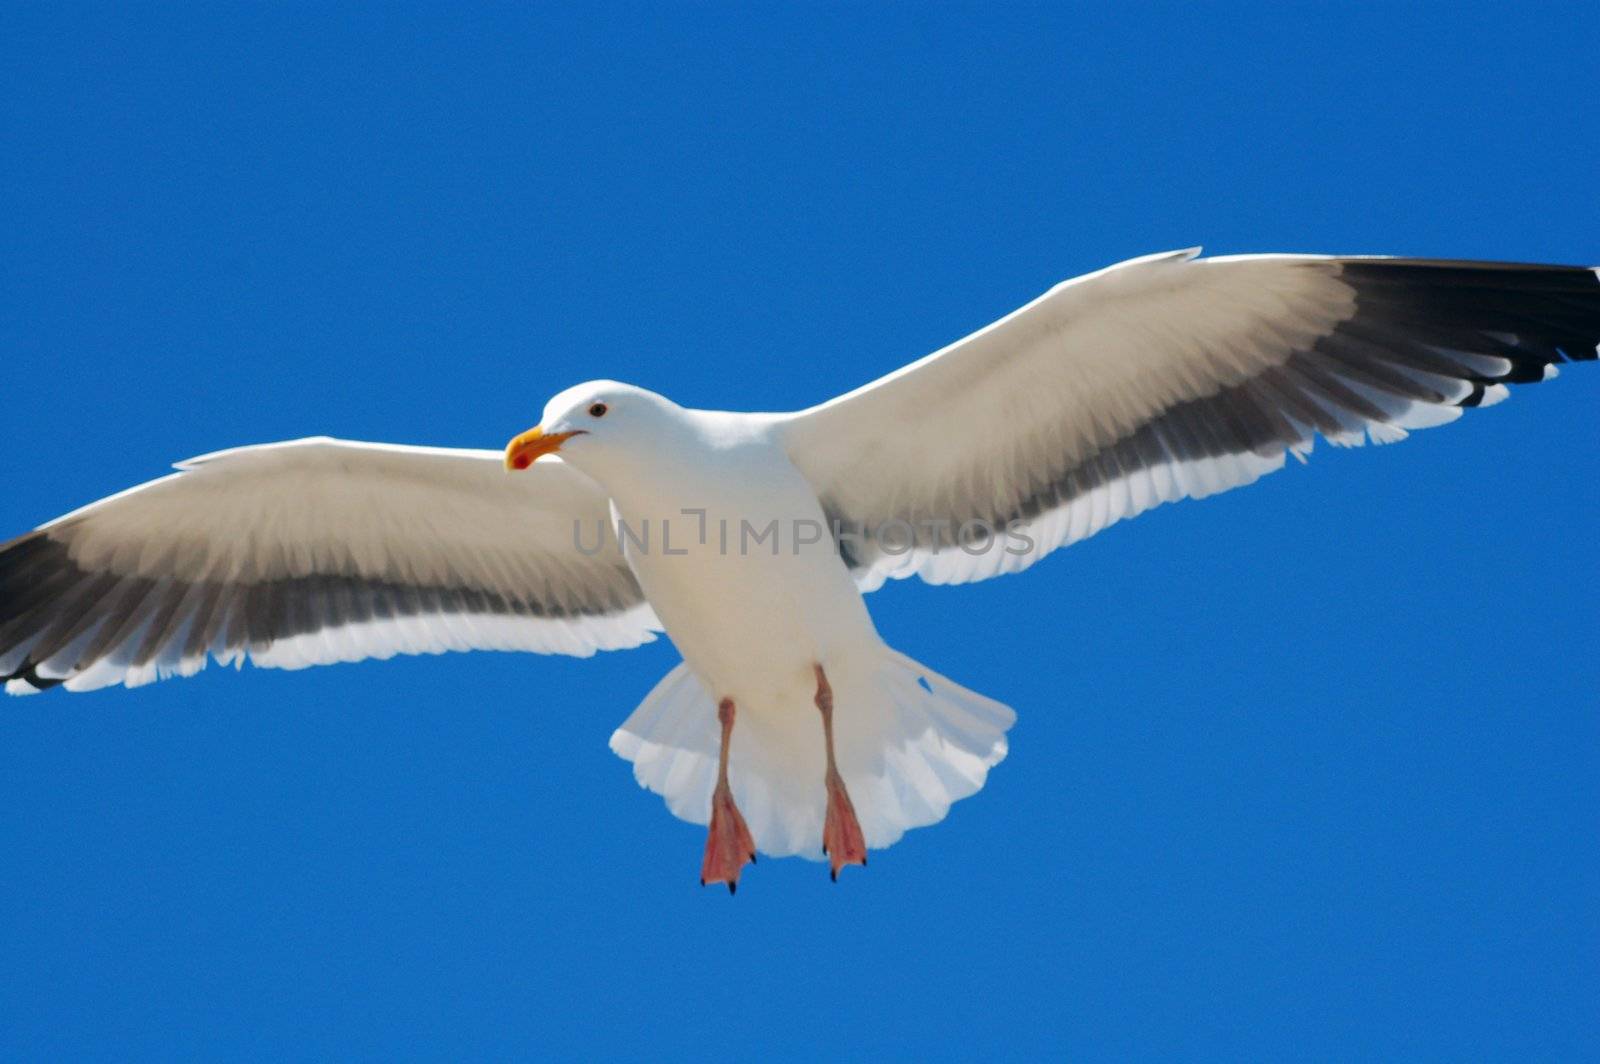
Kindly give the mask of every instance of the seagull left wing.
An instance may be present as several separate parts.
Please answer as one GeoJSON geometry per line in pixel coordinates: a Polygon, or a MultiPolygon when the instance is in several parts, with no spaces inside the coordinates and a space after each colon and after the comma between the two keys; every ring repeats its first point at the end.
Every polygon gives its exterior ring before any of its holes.
{"type": "Polygon", "coordinates": [[[392,446],[318,438],[225,451],[179,463],[178,472],[102,500],[0,546],[0,679],[13,694],[62,685],[73,691],[194,673],[208,660],[288,668],[393,655],[473,648],[585,655],[647,642],[660,627],[614,543],[602,550],[601,528],[610,522],[607,496],[593,481],[560,461],[547,461],[516,477],[506,475],[499,452],[392,446]]]}
{"type": "Polygon", "coordinates": [[[1163,502],[1227,491],[1282,467],[1286,454],[1307,455],[1317,434],[1340,445],[1393,441],[1505,397],[1507,384],[1548,379],[1563,360],[1595,359],[1600,336],[1600,278],[1592,268],[1447,261],[1276,255],[1199,258],[1198,249],[1137,259],[1067,282],[975,334],[844,396],[780,421],[789,457],[809,479],[839,531],[840,549],[865,588],[914,573],[933,583],[960,583],[1026,568],[1045,554],[1163,502]]]}

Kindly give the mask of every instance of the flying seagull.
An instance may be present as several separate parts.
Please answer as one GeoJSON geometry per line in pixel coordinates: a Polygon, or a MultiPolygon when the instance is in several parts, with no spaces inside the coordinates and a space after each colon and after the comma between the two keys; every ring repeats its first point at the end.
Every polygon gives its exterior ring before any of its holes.
{"type": "Polygon", "coordinates": [[[502,453],[310,439],[227,450],[177,464],[178,472],[91,504],[0,546],[0,676],[11,693],[138,684],[200,670],[208,659],[282,668],[473,648],[581,655],[642,644],[664,630],[684,657],[612,736],[611,746],[680,818],[709,825],[700,878],[734,887],[758,851],[828,858],[832,876],[975,793],[1004,754],[1013,711],[890,649],[877,634],[862,595],[894,577],[955,584],[1023,570],[1051,552],[1161,503],[1240,487],[1309,453],[1317,434],[1334,444],[1388,443],[1506,397],[1506,385],[1551,379],[1561,361],[1594,360],[1600,337],[1600,272],[1576,267],[1380,258],[1273,255],[1200,258],[1197,249],[1138,258],[1067,282],[976,333],[859,389],[798,413],[734,413],[691,409],[638,387],[602,380],[563,390],[502,453]]]}

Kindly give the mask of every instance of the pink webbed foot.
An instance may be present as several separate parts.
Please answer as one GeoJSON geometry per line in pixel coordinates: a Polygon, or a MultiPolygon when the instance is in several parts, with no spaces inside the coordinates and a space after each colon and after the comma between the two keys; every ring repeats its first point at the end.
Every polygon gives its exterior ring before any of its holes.
{"type": "Polygon", "coordinates": [[[756,848],[750,832],[735,804],[730,790],[726,783],[720,783],[713,793],[710,824],[701,873],[701,885],[725,882],[731,895],[736,892],[740,874],[744,865],[756,862],[756,848]]]}
{"type": "Polygon", "coordinates": [[[849,864],[858,864],[865,867],[867,863],[867,852],[863,834],[844,783],[836,772],[829,772],[827,779],[827,811],[823,837],[823,848],[830,861],[830,877],[836,882],[841,868],[849,864]]]}

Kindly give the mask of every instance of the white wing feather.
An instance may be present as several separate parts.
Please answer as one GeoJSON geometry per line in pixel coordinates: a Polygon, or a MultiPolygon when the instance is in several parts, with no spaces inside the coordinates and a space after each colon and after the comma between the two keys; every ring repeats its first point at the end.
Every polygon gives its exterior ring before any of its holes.
{"type": "Polygon", "coordinates": [[[211,659],[288,668],[402,654],[488,648],[583,655],[648,641],[659,627],[619,552],[584,553],[575,539],[580,525],[594,544],[596,523],[610,520],[606,495],[593,481],[565,464],[548,460],[515,477],[506,475],[498,452],[393,446],[318,438],[223,451],[182,462],[176,472],[61,517],[0,548],[0,678],[16,693],[62,683],[73,691],[193,673],[211,659]]]}
{"type": "Polygon", "coordinates": [[[1487,405],[1506,395],[1503,383],[1544,380],[1556,361],[1594,357],[1600,334],[1600,282],[1592,269],[1418,260],[1269,255],[1201,259],[1195,249],[1136,259],[1063,283],[1036,300],[956,343],[854,391],[788,417],[781,427],[791,459],[804,472],[842,531],[841,545],[865,588],[914,573],[933,583],[963,582],[1024,569],[1049,552],[1163,502],[1227,491],[1282,467],[1286,454],[1307,455],[1317,434],[1342,445],[1399,440],[1410,430],[1449,422],[1466,406],[1487,405]]]}

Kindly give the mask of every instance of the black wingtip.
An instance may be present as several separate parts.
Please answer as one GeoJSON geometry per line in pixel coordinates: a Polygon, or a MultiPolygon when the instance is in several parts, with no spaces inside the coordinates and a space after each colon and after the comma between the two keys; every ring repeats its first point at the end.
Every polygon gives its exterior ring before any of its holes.
{"type": "Polygon", "coordinates": [[[30,659],[25,659],[17,670],[7,675],[0,675],[0,684],[13,680],[22,680],[41,692],[58,686],[65,682],[66,677],[50,678],[40,676],[37,671],[37,664],[30,659]]]}

